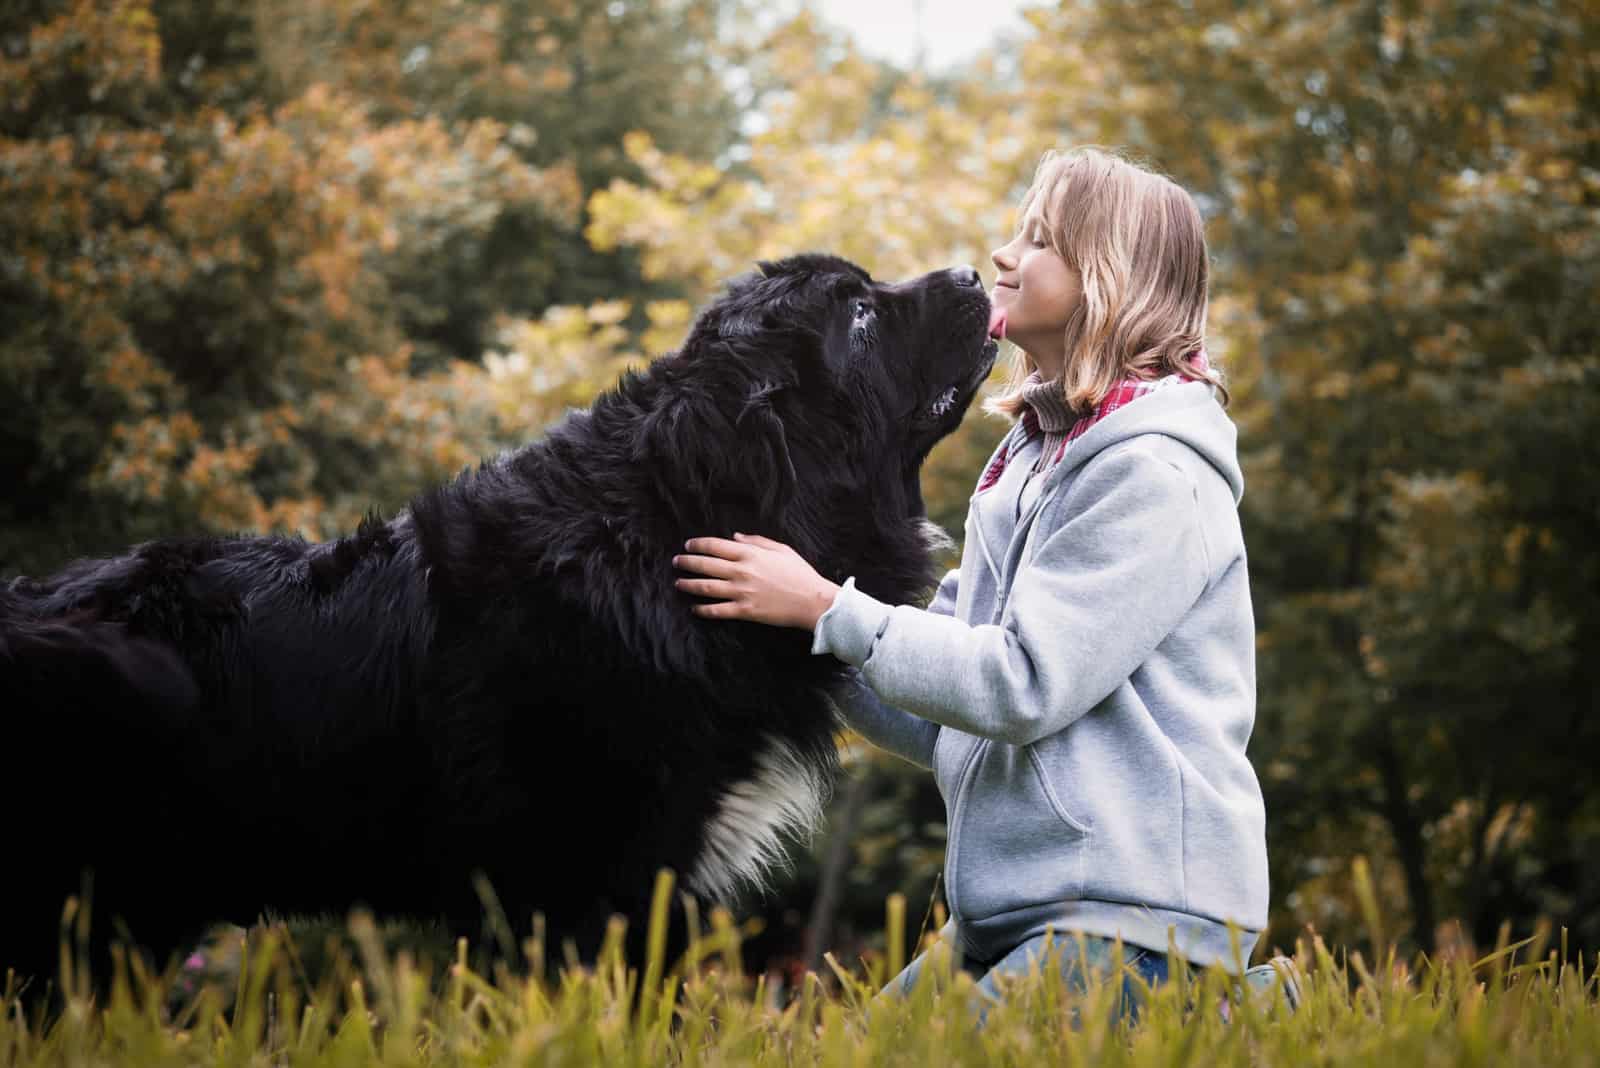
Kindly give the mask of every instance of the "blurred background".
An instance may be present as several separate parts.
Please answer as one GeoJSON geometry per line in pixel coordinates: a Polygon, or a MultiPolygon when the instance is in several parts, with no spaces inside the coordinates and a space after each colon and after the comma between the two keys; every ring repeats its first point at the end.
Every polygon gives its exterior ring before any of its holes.
{"type": "MultiPolygon", "coordinates": [[[[1600,10],[1591,2],[1308,0],[999,4],[586,0],[7,0],[0,8],[0,575],[44,572],[73,557],[179,531],[297,531],[323,539],[491,452],[525,442],[636,363],[676,345],[697,303],[757,259],[811,249],[838,251],[887,279],[989,259],[1041,152],[1083,142],[1123,147],[1193,190],[1207,218],[1215,274],[1209,349],[1230,377],[1247,485],[1243,506],[1258,628],[1259,709],[1249,751],[1266,790],[1273,892],[1269,942],[1287,946],[1307,925],[1346,945],[1367,937],[1350,874],[1358,856],[1370,862],[1388,930],[1404,950],[1462,951],[1549,918],[1581,946],[1600,947],[1600,480],[1595,470],[1600,424],[1600,10]]],[[[912,935],[939,895],[944,812],[930,776],[847,737],[847,767],[823,830],[752,912],[765,920],[751,963],[780,971],[881,950],[884,895],[905,892],[912,935]]],[[[1001,422],[974,411],[924,472],[929,511],[953,535],[1001,422]]]]}

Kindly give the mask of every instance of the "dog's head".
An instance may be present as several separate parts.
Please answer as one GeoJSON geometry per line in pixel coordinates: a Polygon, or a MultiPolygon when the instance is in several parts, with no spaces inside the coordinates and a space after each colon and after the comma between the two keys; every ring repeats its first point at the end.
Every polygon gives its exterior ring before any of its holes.
{"type": "Polygon", "coordinates": [[[748,384],[738,418],[744,440],[754,447],[760,439],[785,458],[773,489],[792,492],[787,477],[809,474],[813,485],[852,482],[851,491],[872,494],[901,518],[923,515],[916,476],[931,447],[957,427],[994,361],[997,347],[988,334],[990,305],[977,273],[970,266],[937,271],[897,284],[877,282],[858,266],[835,256],[809,254],[761,264],[759,272],[738,278],[699,317],[684,350],[748,384]]]}
{"type": "Polygon", "coordinates": [[[957,427],[995,359],[996,347],[988,335],[990,304],[974,269],[939,270],[898,284],[876,282],[862,268],[834,256],[807,254],[760,265],[760,270],[736,279],[699,314],[682,349],[651,367],[656,391],[635,440],[636,458],[646,462],[673,517],[671,535],[761,533],[786,541],[831,578],[855,574],[862,589],[902,601],[916,598],[930,577],[931,559],[919,482],[919,468],[934,444],[957,427]]]}

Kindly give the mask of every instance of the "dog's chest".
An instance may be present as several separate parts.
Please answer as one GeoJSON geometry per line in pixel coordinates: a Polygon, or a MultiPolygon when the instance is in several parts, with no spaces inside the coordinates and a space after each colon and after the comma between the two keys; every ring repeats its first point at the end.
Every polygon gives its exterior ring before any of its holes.
{"type": "Polygon", "coordinates": [[[720,799],[708,825],[702,849],[686,880],[691,889],[710,900],[730,900],[738,889],[762,887],[767,873],[775,867],[786,867],[785,838],[807,841],[819,822],[830,789],[826,775],[784,743],[775,743],[758,758],[754,775],[729,787],[720,799]]]}

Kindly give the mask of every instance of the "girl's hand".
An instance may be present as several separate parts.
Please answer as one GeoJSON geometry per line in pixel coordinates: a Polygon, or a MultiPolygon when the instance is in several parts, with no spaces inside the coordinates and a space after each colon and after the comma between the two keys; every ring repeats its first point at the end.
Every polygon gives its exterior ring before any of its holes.
{"type": "Polygon", "coordinates": [[[691,539],[685,545],[690,555],[673,556],[672,565],[707,578],[677,578],[675,587],[687,593],[714,598],[718,603],[692,605],[692,612],[704,618],[745,620],[814,631],[818,619],[831,606],[840,586],[822,577],[788,545],[760,536],[736,534],[734,540],[707,537],[691,539]]]}

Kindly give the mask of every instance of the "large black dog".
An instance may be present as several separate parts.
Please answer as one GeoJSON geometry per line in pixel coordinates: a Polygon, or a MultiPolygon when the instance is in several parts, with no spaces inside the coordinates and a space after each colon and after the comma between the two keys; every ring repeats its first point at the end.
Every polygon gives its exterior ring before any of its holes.
{"type": "Polygon", "coordinates": [[[669,559],[694,534],[762,533],[789,543],[822,572],[894,603],[917,600],[933,577],[917,474],[932,445],[956,426],[994,359],[986,298],[975,270],[957,267],[891,286],[838,258],[803,254],[737,280],[699,315],[683,348],[634,373],[535,442],[422,494],[394,518],[322,545],[287,536],[164,540],[0,588],[0,785],[5,799],[0,964],[49,971],[62,903],[92,869],[95,922],[105,931],[117,917],[138,942],[163,956],[206,921],[345,910],[359,901],[386,915],[444,916],[459,930],[476,930],[482,911],[471,876],[483,873],[514,923],[542,910],[551,930],[591,947],[614,910],[640,929],[655,870],[671,866],[702,899],[727,899],[781,857],[782,836],[813,824],[832,779],[839,662],[809,654],[809,634],[694,617],[669,559]]]}

